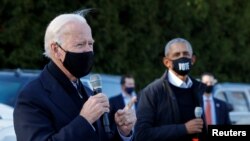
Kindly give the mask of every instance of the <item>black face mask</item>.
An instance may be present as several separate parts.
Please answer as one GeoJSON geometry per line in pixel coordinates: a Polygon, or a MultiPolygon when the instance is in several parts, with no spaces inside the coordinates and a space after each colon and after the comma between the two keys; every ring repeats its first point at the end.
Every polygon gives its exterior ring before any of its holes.
{"type": "Polygon", "coordinates": [[[125,90],[129,95],[132,95],[133,90],[134,92],[134,87],[126,87],[125,90]]]}
{"type": "Polygon", "coordinates": [[[172,61],[173,63],[173,70],[178,74],[184,76],[188,74],[191,69],[192,64],[191,63],[191,59],[189,58],[183,57],[172,61]]]}
{"type": "Polygon", "coordinates": [[[205,92],[207,93],[211,93],[213,90],[213,86],[207,86],[205,92]]]}
{"type": "Polygon", "coordinates": [[[92,51],[80,53],[70,52],[65,50],[57,43],[58,46],[66,53],[65,58],[63,62],[64,67],[74,76],[77,78],[80,78],[86,75],[91,71],[94,61],[94,53],[92,51]]]}

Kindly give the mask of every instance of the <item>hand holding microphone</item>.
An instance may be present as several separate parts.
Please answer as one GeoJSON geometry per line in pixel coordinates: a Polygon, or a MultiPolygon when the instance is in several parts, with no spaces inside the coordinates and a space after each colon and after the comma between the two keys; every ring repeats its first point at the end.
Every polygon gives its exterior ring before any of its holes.
{"type": "MultiPolygon", "coordinates": [[[[110,133],[111,132],[110,127],[110,125],[108,115],[109,109],[107,111],[106,108],[109,108],[109,103],[108,100],[107,96],[103,95],[107,98],[105,98],[101,99],[104,101],[99,101],[101,102],[96,104],[101,106],[99,108],[103,109],[101,115],[104,115],[102,116],[104,129],[106,133],[110,133]],[[103,104],[101,103],[105,103],[108,102],[108,106],[103,104]]],[[[95,96],[102,95],[104,94],[100,94],[102,93],[102,83],[101,76],[98,74],[94,74],[90,76],[90,82],[93,88],[93,89],[95,96]]],[[[98,117],[100,117],[99,115],[98,117]]]]}
{"type": "MultiPolygon", "coordinates": [[[[194,113],[196,118],[201,118],[201,116],[203,112],[202,107],[195,107],[194,113]]],[[[197,134],[193,139],[192,137],[192,141],[199,141],[199,135],[197,132],[197,134]]]]}
{"type": "Polygon", "coordinates": [[[196,118],[201,118],[201,116],[203,112],[202,107],[195,107],[195,109],[194,113],[196,118]]]}
{"type": "Polygon", "coordinates": [[[109,102],[107,96],[101,93],[98,94],[93,96],[90,96],[89,98],[84,104],[80,112],[80,115],[86,119],[90,124],[92,124],[98,120],[104,113],[108,113],[109,111],[109,102]]]}
{"type": "Polygon", "coordinates": [[[196,118],[189,121],[185,123],[185,126],[187,130],[188,134],[200,133],[202,132],[203,124],[203,119],[202,121],[201,116],[203,111],[201,107],[195,107],[194,113],[196,118]]]}

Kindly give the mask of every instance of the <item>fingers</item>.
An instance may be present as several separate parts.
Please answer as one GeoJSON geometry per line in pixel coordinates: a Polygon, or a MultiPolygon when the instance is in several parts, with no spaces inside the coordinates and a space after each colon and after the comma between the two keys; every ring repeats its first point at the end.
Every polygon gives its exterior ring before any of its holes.
{"type": "Polygon", "coordinates": [[[136,120],[135,110],[129,109],[125,109],[125,108],[121,110],[118,110],[115,114],[115,121],[117,125],[118,130],[122,132],[120,133],[126,136],[129,134],[134,126],[137,119],[136,120]]]}
{"type": "Polygon", "coordinates": [[[104,114],[105,112],[109,112],[110,111],[109,106],[109,102],[107,96],[106,96],[103,94],[96,94],[98,95],[90,96],[89,98],[84,104],[82,109],[80,113],[80,115],[86,118],[91,124],[96,121],[96,120],[100,118],[100,116],[104,114]]]}
{"type": "Polygon", "coordinates": [[[92,98],[98,101],[95,102],[108,102],[108,97],[102,93],[99,93],[99,94],[89,97],[92,98]]]}
{"type": "Polygon", "coordinates": [[[121,126],[125,125],[129,126],[130,124],[134,124],[136,120],[136,118],[134,110],[130,109],[128,110],[124,110],[125,109],[121,110],[118,110],[115,115],[115,119],[118,125],[121,126]]]}
{"type": "Polygon", "coordinates": [[[135,96],[133,97],[132,98],[129,103],[125,106],[125,109],[131,109],[134,104],[137,100],[137,97],[135,96]]]}
{"type": "Polygon", "coordinates": [[[193,119],[189,121],[186,123],[185,124],[187,130],[189,134],[198,133],[202,132],[203,124],[203,120],[200,118],[195,118],[197,119],[193,119]]]}
{"type": "Polygon", "coordinates": [[[101,93],[93,96],[90,96],[89,99],[92,103],[93,104],[103,103],[104,105],[104,107],[109,107],[109,102],[107,96],[101,93]]]}

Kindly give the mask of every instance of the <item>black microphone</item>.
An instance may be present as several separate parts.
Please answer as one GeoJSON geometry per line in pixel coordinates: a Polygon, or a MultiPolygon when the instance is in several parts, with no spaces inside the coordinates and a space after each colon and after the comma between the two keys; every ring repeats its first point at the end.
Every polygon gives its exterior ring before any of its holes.
{"type": "MultiPolygon", "coordinates": [[[[101,76],[98,74],[93,74],[91,75],[90,76],[90,82],[93,88],[94,94],[102,93],[102,83],[101,76]]],[[[109,121],[108,114],[109,113],[105,112],[102,117],[103,119],[103,123],[104,129],[106,133],[110,133],[111,132],[110,128],[110,124],[109,121]]]]}

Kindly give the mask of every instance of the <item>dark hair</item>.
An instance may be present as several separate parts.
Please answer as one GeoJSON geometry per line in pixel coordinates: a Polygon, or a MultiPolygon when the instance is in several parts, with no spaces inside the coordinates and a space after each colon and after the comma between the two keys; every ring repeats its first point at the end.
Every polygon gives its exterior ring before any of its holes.
{"type": "Polygon", "coordinates": [[[130,74],[125,74],[127,75],[123,75],[121,78],[120,83],[121,85],[125,84],[125,79],[128,78],[135,78],[130,74]]]}

